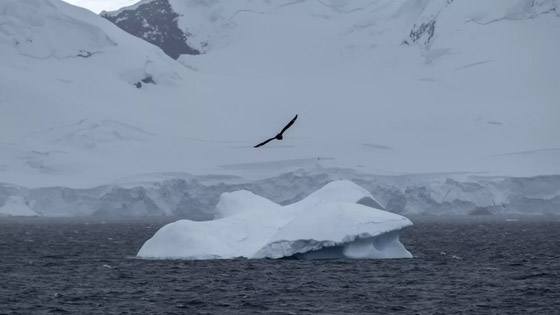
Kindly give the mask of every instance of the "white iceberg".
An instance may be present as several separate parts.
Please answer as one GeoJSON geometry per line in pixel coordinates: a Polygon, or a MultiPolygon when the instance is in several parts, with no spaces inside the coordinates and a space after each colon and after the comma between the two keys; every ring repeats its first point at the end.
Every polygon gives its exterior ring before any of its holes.
{"type": "Polygon", "coordinates": [[[38,216],[39,214],[30,208],[28,204],[25,201],[23,197],[19,196],[11,196],[5,203],[4,205],[0,206],[0,216],[4,215],[9,216],[38,216]]]}
{"type": "Polygon", "coordinates": [[[281,206],[271,201],[247,191],[239,191],[222,194],[216,208],[217,216],[216,220],[199,222],[188,220],[181,220],[164,226],[142,246],[137,256],[144,258],[169,259],[219,259],[244,258],[275,258],[323,259],[412,258],[411,253],[399,242],[399,236],[412,222],[405,217],[372,207],[370,205],[380,205],[368,191],[350,181],[334,181],[299,202],[285,206],[281,206]]]}

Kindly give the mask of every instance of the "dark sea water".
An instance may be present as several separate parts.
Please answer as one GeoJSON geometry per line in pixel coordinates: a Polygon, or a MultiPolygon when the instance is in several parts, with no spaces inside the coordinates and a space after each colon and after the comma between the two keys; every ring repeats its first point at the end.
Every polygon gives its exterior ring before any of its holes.
{"type": "Polygon", "coordinates": [[[160,226],[174,219],[92,219],[0,218],[0,314],[47,314],[56,313],[79,314],[560,314],[560,217],[520,217],[515,222],[505,217],[480,216],[451,218],[410,217],[415,224],[400,239],[416,258],[410,259],[354,261],[346,260],[320,261],[271,260],[169,261],[142,260],[133,258],[145,240],[151,237],[160,226]]]}

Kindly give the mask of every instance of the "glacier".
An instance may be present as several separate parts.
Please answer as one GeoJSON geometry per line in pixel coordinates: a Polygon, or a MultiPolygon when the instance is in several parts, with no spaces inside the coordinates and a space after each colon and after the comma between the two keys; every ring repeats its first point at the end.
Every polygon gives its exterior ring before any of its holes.
{"type": "Polygon", "coordinates": [[[334,181],[300,201],[289,205],[283,206],[244,190],[222,194],[216,208],[216,219],[202,222],[182,220],[164,226],[142,246],[137,255],[142,258],[163,259],[208,259],[259,258],[342,259],[403,258],[411,258],[412,254],[399,242],[399,235],[413,223],[405,217],[365,205],[379,203],[368,191],[350,181],[334,181]]]}
{"type": "Polygon", "coordinates": [[[118,180],[108,184],[89,188],[49,187],[32,188],[0,183],[0,207],[6,206],[6,213],[17,213],[7,210],[15,204],[24,204],[40,216],[52,217],[85,216],[110,217],[129,216],[174,216],[198,221],[216,219],[218,209],[214,207],[219,201],[222,193],[239,190],[249,190],[280,205],[292,204],[332,181],[344,179],[353,181],[376,195],[378,203],[364,201],[366,205],[404,215],[560,215],[560,176],[554,175],[523,178],[501,177],[454,173],[444,174],[424,174],[389,176],[371,175],[356,171],[333,168],[316,168],[304,168],[260,179],[250,179],[234,176],[212,175],[198,176],[179,172],[144,174],[118,180]]]}

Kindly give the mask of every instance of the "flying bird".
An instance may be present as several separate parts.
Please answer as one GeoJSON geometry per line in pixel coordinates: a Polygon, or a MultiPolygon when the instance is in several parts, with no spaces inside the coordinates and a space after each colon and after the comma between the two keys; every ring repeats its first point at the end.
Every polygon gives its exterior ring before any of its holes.
{"type": "Polygon", "coordinates": [[[265,141],[253,147],[257,148],[261,146],[262,146],[275,139],[280,140],[284,139],[283,138],[283,134],[287,129],[293,125],[296,120],[298,116],[296,113],[296,116],[283,128],[281,132],[276,135],[276,136],[265,141]]]}

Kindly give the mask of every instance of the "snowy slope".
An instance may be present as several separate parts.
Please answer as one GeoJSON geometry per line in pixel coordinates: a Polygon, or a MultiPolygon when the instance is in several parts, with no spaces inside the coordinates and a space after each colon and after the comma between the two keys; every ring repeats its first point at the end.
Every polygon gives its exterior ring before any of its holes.
{"type": "Polygon", "coordinates": [[[1,1],[0,6],[0,47],[1,51],[0,102],[2,114],[0,118],[0,169],[4,172],[0,177],[2,182],[30,183],[34,185],[75,184],[75,178],[82,178],[85,185],[114,178],[115,174],[109,175],[121,167],[116,161],[119,151],[125,151],[125,156],[119,161],[127,161],[136,153],[126,153],[126,146],[145,146],[158,138],[155,134],[137,127],[151,117],[160,124],[166,118],[153,115],[166,105],[156,103],[171,91],[178,90],[189,81],[190,70],[180,66],[156,47],[130,36],[105,20],[88,11],[57,0],[34,0],[29,1],[1,1]]]}
{"type": "MultiPolygon", "coordinates": [[[[179,60],[202,75],[211,75],[206,84],[212,91],[205,98],[205,106],[224,113],[227,118],[214,117],[241,135],[247,125],[245,118],[250,113],[258,118],[249,127],[272,134],[294,113],[300,113],[301,121],[288,149],[284,143],[273,143],[275,158],[323,156],[343,160],[339,165],[349,167],[364,166],[368,171],[394,173],[453,171],[482,171],[505,175],[529,175],[558,173],[560,156],[559,89],[560,63],[556,56],[560,53],[559,2],[527,0],[471,1],[372,1],[216,1],[206,2],[169,0],[179,18],[169,21],[183,31],[190,46],[205,53],[201,55],[183,55],[179,60]]],[[[116,17],[142,13],[137,9],[154,1],[142,1],[134,6],[103,14],[116,17]]]]}
{"type": "MultiPolygon", "coordinates": [[[[560,174],[560,88],[560,32],[559,1],[530,0],[472,1],[407,0],[313,1],[168,1],[178,18],[172,21],[186,36],[186,43],[203,54],[181,56],[176,62],[159,48],[128,34],[100,16],[57,0],[2,0],[0,10],[0,182],[18,185],[37,193],[36,200],[53,193],[68,206],[43,212],[30,202],[33,211],[65,216],[73,210],[80,215],[118,211],[133,214],[171,214],[186,203],[199,202],[198,210],[211,203],[216,192],[194,197],[176,193],[174,199],[152,200],[142,185],[113,188],[115,181],[146,173],[145,182],[175,181],[177,191],[196,186],[179,173],[199,179],[209,174],[217,186],[225,178],[246,184],[261,180],[282,180],[282,176],[299,172],[350,169],[359,174],[399,175],[415,173],[463,172],[488,176],[527,176],[560,174]],[[284,141],[274,141],[259,149],[251,147],[278,132],[297,112],[299,119],[286,133],[284,141]],[[65,199],[64,191],[79,192],[80,207],[65,199]]],[[[152,2],[147,0],[125,10],[107,13],[114,16],[152,2]]],[[[421,187],[439,186],[438,181],[421,183],[421,187]]],[[[418,213],[431,206],[419,202],[418,207],[418,213]]],[[[473,208],[463,207],[457,213],[469,212],[473,208]]],[[[290,199],[303,194],[292,190],[290,199]]],[[[210,214],[203,212],[198,214],[202,219],[210,214]]],[[[415,200],[425,200],[420,192],[415,200]]]]}

